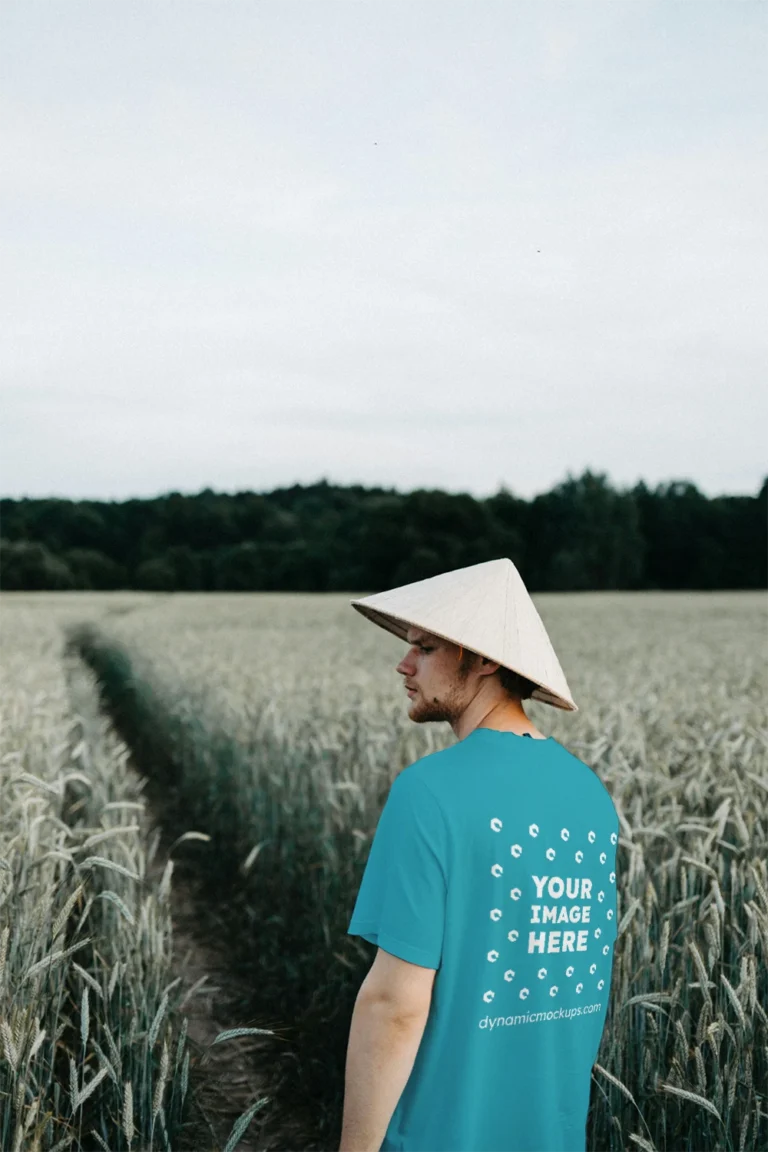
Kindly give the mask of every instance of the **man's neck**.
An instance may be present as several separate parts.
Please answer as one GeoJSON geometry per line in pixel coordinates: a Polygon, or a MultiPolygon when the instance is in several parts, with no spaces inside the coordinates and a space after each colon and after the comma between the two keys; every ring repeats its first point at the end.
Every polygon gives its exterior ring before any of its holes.
{"type": "Polygon", "coordinates": [[[500,731],[509,731],[521,736],[528,734],[533,738],[545,739],[527,716],[520,702],[513,699],[498,700],[489,704],[476,697],[452,726],[457,739],[462,740],[476,728],[487,728],[500,731]]]}

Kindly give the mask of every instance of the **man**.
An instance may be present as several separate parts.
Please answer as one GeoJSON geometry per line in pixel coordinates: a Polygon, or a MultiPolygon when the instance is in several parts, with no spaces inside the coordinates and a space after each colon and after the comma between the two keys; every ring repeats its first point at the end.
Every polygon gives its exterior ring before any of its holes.
{"type": "Polygon", "coordinates": [[[406,641],[409,650],[397,666],[409,698],[409,716],[414,722],[447,721],[458,739],[454,745],[418,759],[396,776],[379,820],[348,931],[378,946],[374,962],[358,993],[350,1027],[340,1152],[584,1152],[591,1080],[607,1014],[617,917],[616,862],[619,822],[611,796],[593,770],[530,722],[521,701],[534,698],[566,711],[578,711],[538,613],[515,566],[504,557],[351,602],[358,612],[406,641]]]}

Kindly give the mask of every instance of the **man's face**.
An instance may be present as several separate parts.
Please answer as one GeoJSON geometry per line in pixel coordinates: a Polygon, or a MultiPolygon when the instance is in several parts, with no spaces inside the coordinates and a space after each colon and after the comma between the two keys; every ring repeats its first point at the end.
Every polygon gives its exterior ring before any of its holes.
{"type": "Polygon", "coordinates": [[[462,715],[471,698],[471,688],[468,680],[471,657],[467,652],[460,661],[461,650],[457,645],[437,637],[421,629],[408,628],[407,642],[410,646],[407,653],[395,670],[404,677],[404,685],[415,690],[408,693],[410,719],[415,722],[442,721],[453,723],[462,715]]]}

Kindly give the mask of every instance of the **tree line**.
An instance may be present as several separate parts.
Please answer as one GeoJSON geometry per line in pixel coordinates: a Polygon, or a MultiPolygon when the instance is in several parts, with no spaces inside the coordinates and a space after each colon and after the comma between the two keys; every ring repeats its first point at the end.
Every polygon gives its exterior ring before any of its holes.
{"type": "Polygon", "coordinates": [[[516,497],[505,486],[488,498],[424,489],[404,493],[377,487],[331,485],[327,480],[260,493],[220,494],[208,488],[193,496],[174,492],[155,498],[113,501],[25,498],[0,500],[0,587],[6,590],[295,591],[378,591],[425,578],[443,571],[506,556],[514,561],[530,591],[681,589],[762,589],[768,585],[768,475],[756,496],[706,497],[689,481],[670,481],[651,490],[642,480],[630,489],[613,489],[605,475],[588,470],[529,500],[516,497]]]}

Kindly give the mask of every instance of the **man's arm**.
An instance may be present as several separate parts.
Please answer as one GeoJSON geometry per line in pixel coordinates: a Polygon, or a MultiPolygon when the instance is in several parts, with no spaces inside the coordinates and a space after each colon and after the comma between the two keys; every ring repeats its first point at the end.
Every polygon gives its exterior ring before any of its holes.
{"type": "Polygon", "coordinates": [[[374,962],[359,990],[352,1018],[347,1055],[345,1093],[340,1152],[379,1152],[390,1120],[411,1072],[430,1010],[436,970],[407,961],[379,947],[374,962]]]}
{"type": "Polygon", "coordinates": [[[339,1152],[379,1152],[390,1120],[410,1075],[426,1024],[430,1006],[404,1015],[385,999],[364,995],[362,987],[353,1012],[347,1053],[343,1118],[339,1152]]]}

